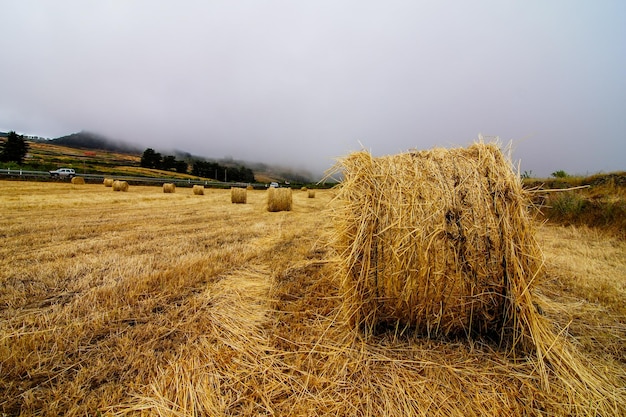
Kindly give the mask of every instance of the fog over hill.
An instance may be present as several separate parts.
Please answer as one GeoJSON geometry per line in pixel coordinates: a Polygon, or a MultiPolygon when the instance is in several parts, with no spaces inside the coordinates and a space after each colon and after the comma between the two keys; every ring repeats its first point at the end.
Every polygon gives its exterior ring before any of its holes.
{"type": "Polygon", "coordinates": [[[65,146],[89,149],[96,149],[124,153],[132,153],[134,154],[143,152],[144,149],[142,149],[137,145],[130,144],[124,141],[111,139],[101,135],[92,132],[80,131],[82,132],[75,133],[50,140],[49,142],[52,143],[65,146]]]}
{"type": "MultiPolygon", "coordinates": [[[[278,180],[287,180],[297,182],[308,182],[320,180],[320,175],[315,175],[306,170],[300,170],[287,166],[268,164],[263,162],[242,160],[231,157],[219,158],[203,155],[195,155],[186,151],[152,147],[155,151],[160,153],[164,156],[169,155],[175,156],[179,160],[183,160],[187,162],[191,162],[195,160],[203,161],[216,162],[224,166],[234,167],[243,166],[251,169],[256,173],[261,173],[278,180]]],[[[103,150],[114,152],[136,154],[142,154],[149,146],[142,148],[141,146],[124,141],[110,138],[93,132],[83,131],[52,139],[45,140],[45,142],[76,148],[86,149],[103,150]]]]}

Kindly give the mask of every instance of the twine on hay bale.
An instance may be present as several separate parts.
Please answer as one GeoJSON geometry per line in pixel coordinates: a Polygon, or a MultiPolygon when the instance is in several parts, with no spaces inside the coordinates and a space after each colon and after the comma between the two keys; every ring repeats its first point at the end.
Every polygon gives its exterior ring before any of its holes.
{"type": "Polygon", "coordinates": [[[163,186],[163,192],[166,193],[175,193],[176,187],[174,183],[164,183],[163,186]]]}
{"type": "Polygon", "coordinates": [[[103,182],[104,186],[107,187],[112,187],[114,182],[114,180],[110,178],[105,178],[103,182]]]}
{"type": "Polygon", "coordinates": [[[315,190],[311,189],[309,189],[308,192],[308,198],[315,198],[315,190]]]}
{"type": "Polygon", "coordinates": [[[192,190],[194,195],[204,195],[204,186],[200,185],[194,185],[192,190]]]}
{"type": "Polygon", "coordinates": [[[118,191],[127,192],[129,187],[128,183],[125,181],[115,180],[112,185],[113,191],[118,191]]]}
{"type": "Polygon", "coordinates": [[[77,185],[84,185],[85,183],[85,181],[83,177],[76,176],[71,178],[71,183],[77,185]]]}
{"type": "Polygon", "coordinates": [[[267,204],[267,209],[269,212],[290,211],[292,210],[292,188],[277,188],[271,187],[268,189],[267,204]]]}
{"type": "Polygon", "coordinates": [[[233,187],[231,187],[231,203],[238,204],[246,204],[247,202],[247,189],[243,188],[233,187]]]}

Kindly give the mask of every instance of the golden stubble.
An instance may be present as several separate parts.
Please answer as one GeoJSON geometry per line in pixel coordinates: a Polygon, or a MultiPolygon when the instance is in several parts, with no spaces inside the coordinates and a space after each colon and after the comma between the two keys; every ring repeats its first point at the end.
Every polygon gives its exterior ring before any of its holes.
{"type": "MultiPolygon", "coordinates": [[[[455,341],[403,338],[385,335],[366,341],[341,320],[339,290],[335,277],[336,261],[328,250],[329,220],[326,210],[334,192],[318,190],[315,199],[308,199],[306,193],[295,193],[291,212],[270,213],[266,211],[267,192],[249,190],[247,205],[231,204],[229,190],[205,189],[205,195],[193,195],[192,189],[179,187],[175,194],[163,194],[161,187],[132,186],[127,193],[115,193],[101,184],[76,187],[68,183],[0,182],[0,187],[0,335],[0,412],[9,415],[293,415],[419,415],[442,416],[584,414],[589,411],[561,392],[543,392],[539,376],[532,374],[533,364],[512,362],[494,346],[455,341]]],[[[570,235],[561,235],[564,229],[543,227],[539,233],[553,280],[540,289],[551,299],[563,299],[563,310],[546,310],[546,315],[561,326],[572,322],[564,336],[579,342],[598,359],[596,365],[623,382],[626,371],[618,342],[626,337],[617,327],[626,321],[609,296],[588,302],[583,295],[551,284],[568,276],[589,282],[599,278],[591,272],[583,274],[572,265],[571,274],[564,273],[553,245],[566,245],[570,235]],[[581,323],[595,336],[609,342],[612,349],[600,348],[581,332],[573,333],[581,323]],[[603,311],[602,321],[594,321],[599,310],[603,311]]],[[[578,240],[592,244],[594,235],[581,230],[578,240]]],[[[622,404],[615,404],[615,415],[625,412],[622,404]]],[[[601,273],[619,275],[619,267],[601,273]]],[[[616,398],[624,399],[623,391],[615,391],[616,398]]]]}

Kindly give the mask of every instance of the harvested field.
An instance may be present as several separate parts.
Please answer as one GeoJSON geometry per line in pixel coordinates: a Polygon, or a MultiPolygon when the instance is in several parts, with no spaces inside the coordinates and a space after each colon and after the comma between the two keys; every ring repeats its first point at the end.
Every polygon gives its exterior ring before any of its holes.
{"type": "MultiPolygon", "coordinates": [[[[203,199],[189,193],[163,194],[159,187],[134,187],[130,193],[112,193],[96,183],[78,187],[62,183],[0,182],[0,256],[4,264],[0,271],[0,415],[210,415],[257,416],[366,415],[376,416],[595,415],[594,404],[581,405],[574,396],[568,397],[555,380],[551,390],[544,390],[533,360],[511,357],[489,341],[415,337],[388,332],[365,338],[343,321],[335,255],[330,248],[331,225],[325,212],[334,191],[318,190],[313,200],[304,193],[293,193],[293,211],[267,212],[267,191],[247,191],[247,205],[230,204],[228,190],[206,189],[203,199]]],[[[624,415],[626,376],[626,243],[587,229],[538,226],[538,244],[544,249],[546,278],[535,288],[546,319],[598,369],[602,370],[613,401],[610,415],[624,415]]]]}

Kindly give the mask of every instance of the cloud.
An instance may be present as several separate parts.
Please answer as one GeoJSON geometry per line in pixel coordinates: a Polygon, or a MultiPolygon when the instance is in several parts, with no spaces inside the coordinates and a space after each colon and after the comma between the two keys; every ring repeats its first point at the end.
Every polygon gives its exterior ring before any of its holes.
{"type": "Polygon", "coordinates": [[[319,173],[332,164],[334,158],[365,145],[376,154],[395,153],[411,148],[467,145],[480,133],[519,140],[514,157],[522,159],[522,167],[544,176],[557,169],[578,172],[624,169],[623,160],[616,155],[625,155],[626,58],[622,45],[626,32],[621,22],[626,10],[621,2],[594,4],[583,2],[424,2],[403,1],[239,2],[193,2],[116,1],[89,3],[64,0],[53,4],[41,1],[4,2],[5,34],[0,41],[5,63],[0,68],[0,129],[11,129],[44,136],[59,136],[84,129],[156,148],[175,148],[215,158],[226,156],[305,168],[319,173]]]}

